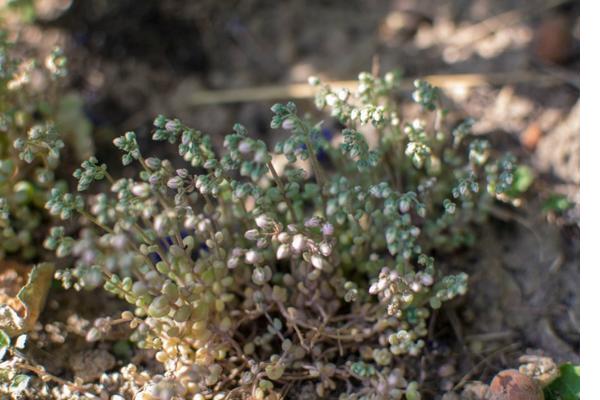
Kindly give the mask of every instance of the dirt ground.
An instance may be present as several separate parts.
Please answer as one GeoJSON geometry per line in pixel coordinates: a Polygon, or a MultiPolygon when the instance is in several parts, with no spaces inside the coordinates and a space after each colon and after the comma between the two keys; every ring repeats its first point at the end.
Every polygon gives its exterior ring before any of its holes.
{"type": "MultiPolygon", "coordinates": [[[[70,62],[69,88],[82,95],[85,113],[93,124],[94,137],[99,155],[110,151],[110,140],[118,133],[133,129],[147,139],[153,117],[159,113],[176,117],[217,137],[227,134],[237,120],[257,135],[268,135],[270,115],[268,102],[193,105],[191,98],[199,90],[217,90],[303,82],[313,73],[325,80],[352,80],[361,70],[370,70],[375,56],[382,71],[400,67],[408,77],[436,74],[475,74],[485,81],[492,73],[503,73],[504,82],[459,88],[445,93],[455,113],[476,118],[475,132],[491,137],[499,146],[511,150],[534,169],[537,178],[520,209],[499,211],[481,231],[476,248],[460,253],[448,268],[466,270],[471,276],[469,294],[435,319],[434,332],[423,362],[428,368],[423,380],[432,393],[443,393],[464,379],[487,380],[502,368],[518,366],[517,357],[528,352],[549,355],[557,361],[579,362],[579,1],[410,0],[226,1],[53,0],[39,3],[36,24],[22,31],[22,40],[39,53],[57,43],[64,47],[70,62]],[[564,215],[556,216],[542,212],[544,201],[554,194],[564,194],[576,205],[564,215]],[[515,81],[522,71],[531,72],[535,79],[515,81]]],[[[50,299],[44,319],[72,325],[70,333],[81,340],[75,351],[86,351],[83,329],[96,312],[81,311],[77,321],[65,310],[82,309],[57,292],[50,299]],[[59,316],[50,316],[53,310],[62,310],[59,316]]],[[[69,376],[74,368],[67,360],[54,360],[53,372],[69,376]]],[[[114,345],[105,343],[95,349],[115,354],[114,345]]],[[[311,102],[299,99],[299,106],[311,111],[311,102]]],[[[96,311],[109,315],[111,308],[96,311]]],[[[110,367],[121,362],[118,355],[110,367]]]]}

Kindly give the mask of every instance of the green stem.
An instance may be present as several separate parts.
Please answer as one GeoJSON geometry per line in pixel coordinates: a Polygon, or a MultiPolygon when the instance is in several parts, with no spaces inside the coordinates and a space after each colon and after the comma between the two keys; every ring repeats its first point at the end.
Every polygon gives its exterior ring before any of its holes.
{"type": "Polygon", "coordinates": [[[271,161],[269,161],[267,165],[279,189],[281,194],[285,201],[291,214],[294,223],[298,223],[299,221],[295,212],[292,204],[290,200],[286,195],[284,186],[271,161]]]}

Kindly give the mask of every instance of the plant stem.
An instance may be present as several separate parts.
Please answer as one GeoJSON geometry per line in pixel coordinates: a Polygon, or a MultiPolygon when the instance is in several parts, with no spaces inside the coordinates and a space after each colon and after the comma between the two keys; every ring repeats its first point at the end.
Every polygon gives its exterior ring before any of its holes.
{"type": "Polygon", "coordinates": [[[290,200],[286,195],[284,186],[271,161],[269,161],[267,165],[280,191],[289,209],[294,223],[298,223],[299,221],[295,212],[292,204],[290,200]]]}

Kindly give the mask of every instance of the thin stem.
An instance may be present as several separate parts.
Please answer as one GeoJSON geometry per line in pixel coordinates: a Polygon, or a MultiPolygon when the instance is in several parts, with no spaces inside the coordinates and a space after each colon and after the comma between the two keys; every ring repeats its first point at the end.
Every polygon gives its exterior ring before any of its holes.
{"type": "Polygon", "coordinates": [[[317,159],[315,150],[311,142],[310,137],[310,128],[303,120],[296,116],[294,116],[302,128],[307,139],[305,143],[306,144],[310,162],[315,173],[315,177],[319,186],[323,189],[323,186],[326,182],[326,178],[317,159]]]}
{"type": "Polygon", "coordinates": [[[267,165],[285,201],[292,216],[293,223],[298,223],[299,219],[298,219],[291,202],[286,195],[284,186],[271,161],[269,161],[267,165]]]}
{"type": "Polygon", "coordinates": [[[45,371],[43,368],[34,366],[24,363],[16,363],[15,367],[27,370],[34,373],[40,377],[43,381],[51,380],[63,385],[67,386],[73,390],[82,393],[89,393],[87,390],[80,386],[51,374],[45,371]]]}
{"type": "Polygon", "coordinates": [[[313,146],[309,138],[306,142],[310,162],[315,173],[315,177],[318,185],[323,189],[325,181],[325,178],[322,171],[319,163],[316,157],[316,154],[313,146]]]}
{"type": "Polygon", "coordinates": [[[115,180],[110,174],[108,171],[105,171],[105,175],[107,179],[110,183],[112,185],[114,185],[116,181],[115,180]]]}
{"type": "Polygon", "coordinates": [[[111,234],[115,234],[114,230],[101,223],[98,219],[91,214],[84,210],[78,210],[79,213],[91,222],[93,223],[102,229],[111,234]]]}

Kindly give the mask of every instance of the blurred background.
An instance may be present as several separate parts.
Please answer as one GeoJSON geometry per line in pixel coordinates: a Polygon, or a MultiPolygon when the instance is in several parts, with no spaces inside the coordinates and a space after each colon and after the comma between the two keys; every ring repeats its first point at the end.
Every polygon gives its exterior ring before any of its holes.
{"type": "Polygon", "coordinates": [[[100,151],[116,135],[130,129],[147,136],[154,117],[159,113],[179,118],[187,124],[219,137],[228,133],[234,122],[241,122],[257,135],[267,135],[270,116],[269,105],[276,101],[291,98],[310,111],[311,99],[299,99],[286,90],[287,84],[302,83],[312,74],[326,81],[355,79],[360,71],[401,69],[409,84],[416,76],[437,75],[436,83],[445,88],[457,111],[477,119],[476,133],[502,132],[531,155],[531,162],[556,185],[556,189],[577,203],[579,178],[579,2],[566,0],[504,1],[482,0],[351,0],[291,1],[101,0],[10,0],[6,4],[18,13],[20,22],[5,20],[24,52],[46,54],[57,44],[64,48],[69,61],[68,89],[74,93],[69,100],[81,106],[86,122],[100,151]],[[260,88],[276,85],[280,96],[267,96],[260,88]],[[226,93],[226,104],[218,91],[251,88],[242,94],[226,93]]]}

